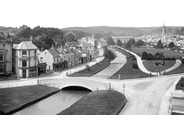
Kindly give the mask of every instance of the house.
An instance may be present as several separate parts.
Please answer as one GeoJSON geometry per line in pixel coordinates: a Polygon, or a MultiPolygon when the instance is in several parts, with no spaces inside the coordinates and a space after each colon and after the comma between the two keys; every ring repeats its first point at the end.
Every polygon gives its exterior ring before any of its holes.
{"type": "Polygon", "coordinates": [[[14,44],[13,47],[13,70],[17,76],[22,78],[26,78],[34,76],[37,76],[38,74],[38,60],[37,56],[38,52],[38,48],[31,42],[33,41],[24,41],[18,44],[14,44]]]}
{"type": "Polygon", "coordinates": [[[2,35],[0,35],[0,74],[5,74],[7,72],[11,72],[12,70],[12,42],[2,35]]]}
{"type": "Polygon", "coordinates": [[[90,51],[89,52],[90,59],[88,60],[92,60],[94,57],[95,51],[94,46],[90,43],[83,43],[82,45],[82,49],[90,51]]]}
{"type": "Polygon", "coordinates": [[[46,63],[47,67],[46,65],[47,72],[51,71],[55,71],[55,70],[59,69],[58,66],[59,63],[62,62],[62,59],[58,52],[56,51],[54,47],[49,48],[51,49],[47,49],[42,52],[38,55],[39,62],[42,63],[46,63]]]}

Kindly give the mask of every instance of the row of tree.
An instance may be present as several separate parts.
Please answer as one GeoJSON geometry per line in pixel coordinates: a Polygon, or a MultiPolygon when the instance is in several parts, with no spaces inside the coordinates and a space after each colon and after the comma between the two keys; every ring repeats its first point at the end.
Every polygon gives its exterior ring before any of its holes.
{"type": "Polygon", "coordinates": [[[115,43],[112,37],[109,37],[107,40],[107,44],[110,45],[116,45],[121,46],[125,45],[125,48],[130,49],[132,45],[135,46],[140,46],[144,45],[144,41],[141,40],[141,39],[137,41],[134,40],[136,39],[130,39],[127,43],[123,44],[121,40],[117,40],[117,43],[115,43]]]}
{"type": "Polygon", "coordinates": [[[158,52],[154,54],[148,53],[144,51],[142,54],[141,59],[144,60],[176,60],[176,58],[165,57],[163,52],[158,53],[160,52],[158,52]]]}
{"type": "Polygon", "coordinates": [[[32,29],[29,27],[25,25],[22,25],[15,34],[15,36],[11,36],[14,44],[17,44],[23,41],[29,41],[31,36],[33,38],[33,42],[39,49],[44,48],[42,49],[47,49],[51,47],[53,44],[56,45],[63,45],[67,42],[77,41],[80,38],[87,36],[89,36],[90,35],[84,32],[78,31],[68,32],[70,31],[61,30],[57,28],[47,28],[38,26],[32,29]]]}

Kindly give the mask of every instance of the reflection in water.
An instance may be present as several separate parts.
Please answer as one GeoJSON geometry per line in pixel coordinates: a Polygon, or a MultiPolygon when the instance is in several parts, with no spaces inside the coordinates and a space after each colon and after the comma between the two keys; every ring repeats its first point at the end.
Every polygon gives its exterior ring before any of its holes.
{"type": "Polygon", "coordinates": [[[88,93],[90,92],[88,91],[77,91],[69,90],[71,91],[67,90],[69,91],[65,90],[63,90],[45,99],[30,106],[14,114],[15,115],[54,115],[69,107],[74,103],[80,99],[81,98],[88,93]]]}

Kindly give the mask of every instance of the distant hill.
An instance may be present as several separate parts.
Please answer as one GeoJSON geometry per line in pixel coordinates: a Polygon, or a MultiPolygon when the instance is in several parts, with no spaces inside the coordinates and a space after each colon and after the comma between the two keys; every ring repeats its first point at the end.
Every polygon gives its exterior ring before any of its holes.
{"type": "Polygon", "coordinates": [[[11,32],[15,33],[18,29],[19,28],[7,27],[0,26],[0,32],[5,32],[6,33],[11,32]]]}
{"type": "MultiPolygon", "coordinates": [[[[93,34],[94,34],[99,37],[100,37],[104,36],[105,38],[111,34],[111,35],[118,36],[134,36],[151,35],[160,35],[162,32],[162,26],[158,27],[118,27],[102,26],[94,26],[90,27],[77,27],[63,28],[62,30],[74,31],[74,30],[78,31],[82,31],[86,33],[93,34]]],[[[166,33],[169,34],[175,34],[179,27],[180,29],[181,27],[170,26],[166,26],[165,29],[166,29],[166,33]]]]}

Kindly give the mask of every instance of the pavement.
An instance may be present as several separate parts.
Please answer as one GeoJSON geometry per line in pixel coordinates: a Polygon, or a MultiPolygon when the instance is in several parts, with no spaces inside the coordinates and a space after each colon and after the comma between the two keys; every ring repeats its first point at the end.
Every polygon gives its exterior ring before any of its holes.
{"type": "Polygon", "coordinates": [[[126,58],[126,56],[119,52],[115,51],[116,56],[117,55],[115,59],[112,61],[111,60],[111,64],[106,68],[100,72],[90,77],[97,78],[109,78],[110,77],[125,65],[127,61],[126,58]]]}

